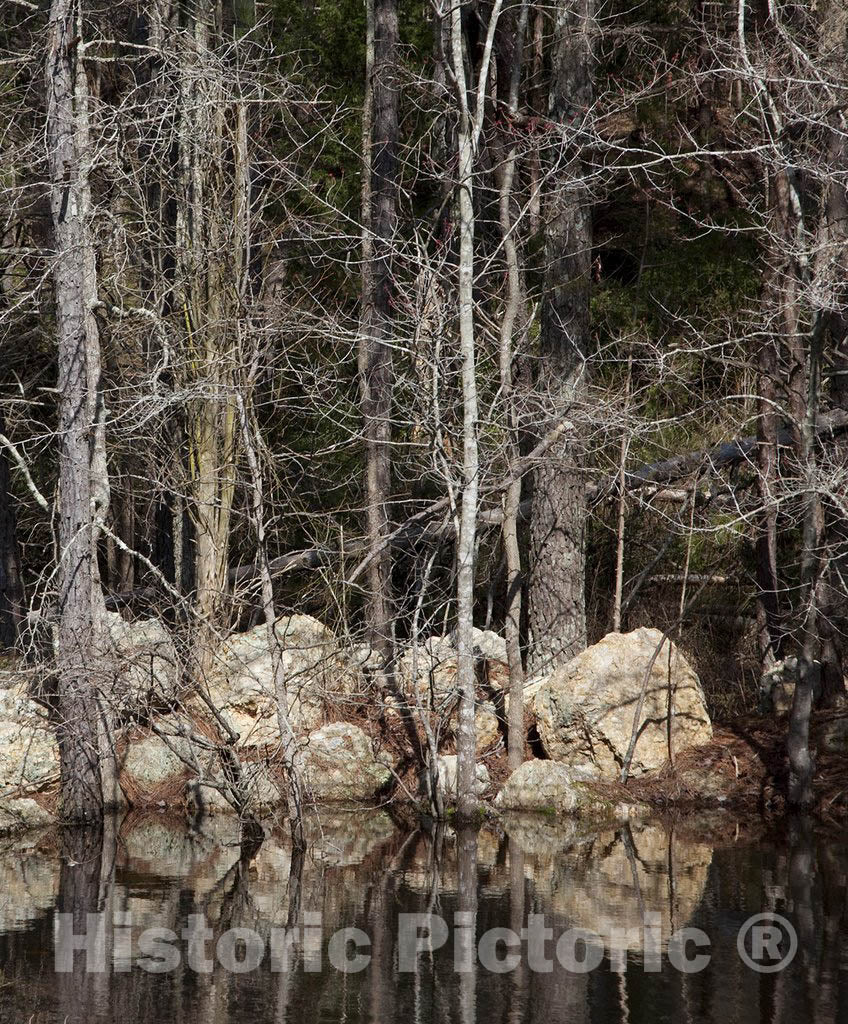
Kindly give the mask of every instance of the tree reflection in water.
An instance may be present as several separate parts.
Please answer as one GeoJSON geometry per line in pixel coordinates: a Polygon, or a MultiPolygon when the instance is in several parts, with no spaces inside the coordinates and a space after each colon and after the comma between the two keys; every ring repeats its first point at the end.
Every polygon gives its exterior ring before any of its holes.
{"type": "Polygon", "coordinates": [[[554,1020],[591,1024],[648,1024],[680,1018],[695,1023],[833,1021],[848,1014],[846,902],[848,850],[842,841],[817,835],[808,821],[793,821],[775,841],[720,843],[686,828],[647,823],[589,836],[542,819],[511,818],[499,829],[398,832],[384,813],[326,814],[311,826],[309,850],[293,858],[284,829],[245,846],[233,824],[213,819],[188,829],[164,815],[130,818],[119,826],[5,840],[0,856],[0,1019],[45,1024],[244,1022],[245,1018],[283,1022],[435,1022],[533,1024],[554,1020]],[[178,970],[151,974],[126,960],[122,913],[130,917],[134,949],[144,928],[170,928],[179,936],[190,915],[202,914],[212,934],[205,951],[214,959],[215,942],[231,928],[252,929],[269,948],[272,929],[296,928],[321,913],[323,946],[307,954],[295,948],[288,971],[272,971],[268,953],[255,970],[234,975],[216,961],[208,973],[188,968],[185,955],[178,970]],[[532,970],[523,944],[516,969],[494,974],[479,964],[475,940],[494,926],[521,934],[530,914],[543,914],[556,939],[569,928],[586,928],[604,937],[617,928],[620,949],[605,941],[601,965],[589,973],[532,970]],[[797,929],[800,952],[786,972],[756,975],[741,962],[736,949],[737,930],[751,914],[769,910],[785,915],[797,929]],[[86,932],[89,914],[104,915],[100,951],[109,970],[86,974],[81,952],[72,975],[53,972],[57,913],[72,914],[76,933],[86,932]],[[448,942],[423,944],[415,973],[398,973],[398,914],[440,914],[450,926],[448,942]],[[689,924],[703,929],[710,938],[711,964],[700,974],[675,972],[668,960],[668,933],[689,924]],[[341,927],[359,927],[370,939],[371,964],[362,973],[344,974],[328,964],[327,940],[341,927]],[[649,913],[662,923],[659,970],[653,973],[642,927],[649,913]]]}

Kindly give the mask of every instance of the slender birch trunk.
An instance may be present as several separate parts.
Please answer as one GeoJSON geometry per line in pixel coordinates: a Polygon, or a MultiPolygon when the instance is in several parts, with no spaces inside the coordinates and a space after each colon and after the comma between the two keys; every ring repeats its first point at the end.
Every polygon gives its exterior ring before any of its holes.
{"type": "MultiPolygon", "coordinates": [[[[522,479],[516,479],[509,486],[504,497],[502,534],[507,567],[507,585],[505,615],[505,634],[509,675],[508,751],[509,769],[514,772],[524,759],[525,732],[524,711],[524,674],[520,645],[520,628],[522,609],[522,575],[518,528],[522,488],[522,479]]],[[[505,155],[500,170],[500,191],[499,202],[500,224],[507,267],[507,295],[500,332],[500,384],[510,434],[509,457],[512,463],[520,457],[518,441],[518,418],[512,378],[515,324],[523,305],[523,292],[513,218],[513,188],[517,167],[517,148],[513,140],[505,155]]],[[[528,17],[528,2],[524,0],[521,7],[514,44],[511,78],[509,88],[508,110],[511,117],[517,115],[524,40],[528,17]]]]}
{"type": "Polygon", "coordinates": [[[457,140],[459,168],[458,223],[460,244],[458,278],[459,321],[463,407],[463,484],[457,554],[457,683],[460,696],[459,721],[457,732],[457,813],[460,819],[469,819],[476,813],[477,805],[474,789],[476,760],[475,697],[475,675],[473,650],[474,572],[479,481],[479,468],[477,435],[478,409],[473,301],[474,266],[473,149],[471,118],[468,105],[460,4],[454,4],[451,10],[451,31],[452,57],[460,107],[457,140]]]}

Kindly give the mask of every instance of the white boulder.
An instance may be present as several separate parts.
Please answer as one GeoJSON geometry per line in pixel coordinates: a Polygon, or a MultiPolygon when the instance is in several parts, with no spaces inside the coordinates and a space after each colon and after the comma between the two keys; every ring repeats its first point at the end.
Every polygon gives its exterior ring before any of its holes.
{"type": "Polygon", "coordinates": [[[636,708],[647,669],[652,662],[638,728],[638,737],[630,769],[633,775],[661,767],[669,757],[668,717],[670,703],[672,715],[671,742],[674,754],[712,740],[712,728],[698,677],[678,648],[667,639],[656,654],[664,635],[657,629],[639,628],[627,634],[611,633],[553,672],[537,693],[534,702],[538,733],[550,759],[566,763],[594,762],[604,778],[617,779],[630,742],[636,708]]]}
{"type": "Polygon", "coordinates": [[[304,771],[307,788],[317,802],[362,802],[373,800],[392,777],[390,761],[385,754],[375,754],[370,739],[358,726],[343,722],[335,722],[324,726],[310,734],[304,746],[304,771]]]}
{"type": "MultiPolygon", "coordinates": [[[[341,649],[332,631],[314,618],[304,615],[283,616],[276,622],[276,636],[282,648],[282,666],[286,685],[289,722],[295,733],[302,736],[322,726],[329,705],[336,709],[364,689],[364,681],[357,661],[341,649]]],[[[245,633],[233,635],[221,645],[208,680],[208,692],[213,704],[240,737],[239,746],[280,745],[280,739],[273,671],[272,648],[269,644],[266,627],[262,624],[245,633]]]]}
{"type": "MultiPolygon", "coordinates": [[[[445,803],[451,804],[456,802],[458,761],[457,755],[443,755],[438,757],[439,783],[445,803]]],[[[481,799],[490,786],[490,777],[486,764],[478,763],[475,766],[475,777],[474,794],[481,799]]]]}

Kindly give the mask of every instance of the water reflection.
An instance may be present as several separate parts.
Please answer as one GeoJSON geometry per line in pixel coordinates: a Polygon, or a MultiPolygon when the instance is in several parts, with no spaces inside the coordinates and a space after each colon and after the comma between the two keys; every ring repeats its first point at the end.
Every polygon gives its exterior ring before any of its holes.
{"type": "MultiPolygon", "coordinates": [[[[610,1024],[680,1020],[722,1023],[848,1020],[846,901],[848,851],[843,843],[815,835],[808,823],[794,823],[778,841],[747,844],[730,840],[714,845],[688,828],[647,823],[589,836],[538,817],[511,817],[501,829],[400,833],[384,813],[325,814],[310,823],[310,846],[305,857],[292,857],[285,831],[246,844],[233,824],[215,818],[190,829],[164,815],[110,822],[103,833],[71,832],[6,840],[0,851],[0,1020],[16,1022],[137,1022],[326,1021],[481,1024],[556,1021],[610,1024]],[[744,966],[736,947],[737,931],[751,913],[776,910],[793,922],[800,949],[789,969],[768,976],[744,966]],[[97,920],[105,925],[85,953],[109,966],[104,972],[86,973],[80,952],[73,973],[54,972],[55,948],[68,919],[80,936],[97,920]],[[699,927],[709,938],[710,966],[691,975],[673,969],[668,937],[686,926],[699,927]],[[419,928],[418,971],[399,973],[400,913],[441,916],[449,925],[447,937],[419,928]],[[557,940],[571,929],[582,929],[599,936],[598,966],[588,972],[566,971],[557,960],[557,940]],[[148,928],[171,930],[181,966],[156,974],[139,969],[140,945],[148,928]],[[328,941],[341,928],[358,928],[369,945],[343,944],[342,958],[366,952],[371,964],[356,974],[333,968],[328,941]],[[214,953],[222,936],[234,937],[231,952],[248,966],[250,935],[262,939],[255,968],[234,974],[214,953]],[[497,928],[496,960],[515,954],[512,970],[487,970],[478,940],[497,928]],[[552,934],[536,950],[550,965],[541,969],[529,954],[536,920],[552,934]],[[274,970],[271,955],[286,935],[297,939],[285,949],[289,971],[274,970]],[[209,931],[187,932],[194,920],[209,931]]],[[[577,961],[590,950],[578,942],[572,949],[577,961]]]]}

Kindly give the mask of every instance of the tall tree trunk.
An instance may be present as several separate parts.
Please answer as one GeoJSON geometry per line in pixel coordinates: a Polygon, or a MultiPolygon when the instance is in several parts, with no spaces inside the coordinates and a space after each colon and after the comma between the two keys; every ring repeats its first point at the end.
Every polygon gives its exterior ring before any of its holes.
{"type": "Polygon", "coordinates": [[[391,546],[384,543],[389,530],[389,501],[391,490],[391,423],[393,387],[392,344],[393,261],[392,253],[396,223],[398,104],[398,20],[396,0],[368,0],[369,35],[373,24],[373,40],[367,40],[369,63],[373,52],[373,70],[366,92],[372,106],[365,116],[371,127],[370,145],[366,147],[365,173],[370,175],[370,190],[363,186],[363,321],[359,360],[362,408],[366,449],[366,531],[373,554],[368,569],[368,624],[371,644],[380,655],[386,679],[392,677],[394,656],[394,629],[391,546]]]}
{"type": "Polygon", "coordinates": [[[57,703],[62,812],[65,819],[88,822],[101,820],[104,808],[103,749],[98,680],[104,685],[108,678],[105,609],[98,572],[97,549],[100,526],[110,504],[105,452],[100,340],[93,310],[97,299],[95,259],[89,224],[91,212],[88,166],[93,154],[89,134],[87,81],[80,57],[83,27],[79,5],[69,0],[53,0],[49,21],[46,71],[48,163],[55,250],[54,282],[58,344],[60,453],[59,460],[59,504],[58,629],[57,646],[58,698],[57,703]]]}
{"type": "Polygon", "coordinates": [[[815,446],[821,370],[822,328],[819,318],[813,330],[807,362],[807,398],[804,419],[801,425],[800,461],[803,474],[804,500],[800,587],[803,621],[799,643],[798,675],[790,714],[787,747],[790,768],[789,783],[789,801],[793,806],[806,807],[813,803],[813,784],[814,760],[809,748],[809,726],[814,697],[820,686],[820,670],[817,596],[821,554],[821,505],[815,446]]]}
{"type": "MultiPolygon", "coordinates": [[[[504,497],[502,534],[507,566],[505,613],[505,634],[509,675],[508,758],[510,771],[515,771],[523,762],[525,741],[524,698],[524,674],[520,645],[520,629],[522,610],[522,577],[518,525],[522,487],[522,479],[516,479],[509,486],[504,497]]],[[[499,207],[501,232],[507,269],[507,296],[501,323],[500,340],[500,384],[510,439],[508,453],[511,463],[520,457],[518,438],[519,425],[513,383],[514,334],[516,322],[523,309],[523,290],[513,222],[513,189],[517,167],[517,148],[513,138],[507,137],[501,154],[499,171],[500,185],[499,207]]],[[[523,0],[515,34],[511,79],[509,85],[508,110],[511,117],[517,115],[524,40],[528,17],[528,1],[523,0]]]]}
{"type": "Polygon", "coordinates": [[[459,116],[457,129],[459,262],[458,275],[459,326],[463,409],[463,483],[457,553],[457,684],[460,696],[459,721],[457,732],[457,815],[462,820],[471,820],[477,809],[475,789],[476,761],[475,696],[476,683],[473,648],[473,630],[475,559],[479,474],[477,431],[478,411],[473,300],[474,270],[473,138],[471,117],[468,105],[462,26],[461,5],[455,4],[450,14],[453,70],[456,82],[459,116]]]}
{"type": "MultiPolygon", "coordinates": [[[[579,0],[575,4],[561,0],[556,7],[548,113],[561,133],[561,142],[552,156],[545,233],[546,274],[541,317],[541,369],[536,383],[543,401],[549,403],[558,419],[580,404],[584,392],[589,335],[589,311],[592,217],[588,196],[581,181],[582,171],[573,124],[579,129],[592,104],[591,39],[593,0],[579,0]]],[[[530,667],[534,671],[566,661],[586,646],[585,581],[585,541],[586,503],[583,476],[577,463],[581,455],[574,439],[558,441],[534,474],[530,534],[529,595],[530,667]]]]}
{"type": "MultiPolygon", "coordinates": [[[[544,28],[545,12],[542,6],[534,4],[531,81],[535,84],[529,98],[531,110],[538,115],[542,115],[546,99],[543,87],[544,39],[544,28]]],[[[529,228],[531,236],[536,236],[541,228],[541,157],[539,145],[530,148],[528,173],[530,197],[528,206],[529,228]]]]}
{"type": "MultiPolygon", "coordinates": [[[[824,200],[824,224],[820,232],[822,254],[820,276],[825,282],[824,294],[828,296],[827,325],[831,363],[830,400],[834,408],[848,410],[848,189],[844,180],[848,165],[848,142],[845,137],[846,119],[844,112],[839,112],[837,125],[830,133],[827,149],[827,179],[824,200]]],[[[818,585],[819,632],[821,641],[821,704],[832,704],[845,695],[844,637],[848,631],[848,596],[844,582],[848,575],[848,518],[826,494],[823,498],[823,556],[826,560],[818,585]]],[[[822,58],[843,81],[848,75],[848,0],[831,0],[820,7],[819,51],[822,58]]],[[[843,445],[842,458],[847,458],[843,445]]]]}
{"type": "Polygon", "coordinates": [[[189,509],[194,536],[194,578],[196,622],[193,639],[191,664],[196,679],[203,680],[212,664],[219,633],[224,625],[225,600],[228,590],[228,557],[234,488],[234,465],[237,433],[232,371],[235,363],[235,326],[241,311],[238,303],[244,270],[242,233],[245,211],[237,181],[242,165],[237,131],[234,138],[224,116],[231,97],[227,94],[217,45],[220,38],[220,7],[216,0],[200,0],[189,17],[194,45],[180,56],[185,63],[182,74],[178,144],[180,171],[176,219],[178,266],[177,273],[178,313],[185,333],[187,389],[196,391],[188,413],[190,493],[189,509]]]}
{"type": "Polygon", "coordinates": [[[759,651],[761,666],[764,671],[770,669],[779,655],[781,645],[777,551],[777,494],[779,485],[778,468],[778,429],[776,391],[778,347],[774,338],[767,336],[761,340],[758,358],[758,408],[757,433],[758,489],[763,511],[756,543],[756,573],[758,589],[759,651]]]}
{"type": "Polygon", "coordinates": [[[797,629],[798,674],[789,719],[787,742],[789,765],[789,800],[792,805],[802,807],[812,804],[814,762],[809,747],[810,716],[819,685],[817,586],[820,565],[821,505],[815,448],[819,398],[823,316],[818,313],[808,342],[802,310],[803,267],[798,264],[797,239],[803,236],[802,199],[797,190],[797,181],[791,168],[778,166],[773,175],[774,210],[772,218],[778,251],[771,255],[777,264],[776,333],[786,357],[786,388],[794,450],[785,467],[794,474],[803,499],[800,566],[800,623],[797,629]]]}

